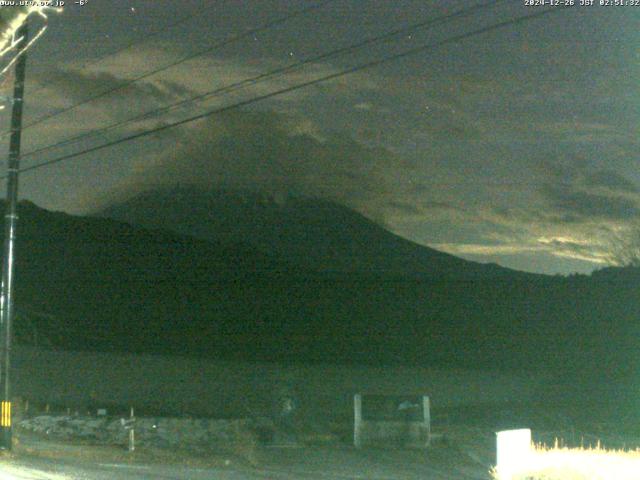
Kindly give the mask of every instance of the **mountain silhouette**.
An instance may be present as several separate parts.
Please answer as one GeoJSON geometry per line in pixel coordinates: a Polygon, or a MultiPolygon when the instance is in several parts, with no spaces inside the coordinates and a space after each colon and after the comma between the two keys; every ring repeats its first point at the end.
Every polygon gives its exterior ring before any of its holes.
{"type": "Polygon", "coordinates": [[[96,213],[100,216],[119,220],[142,227],[156,229],[160,228],[201,239],[230,243],[243,242],[301,268],[322,272],[384,274],[432,277],[492,277],[510,275],[528,275],[491,264],[481,264],[465,260],[412,242],[396,235],[351,209],[331,201],[290,195],[276,195],[247,191],[208,191],[191,188],[173,188],[152,191],[140,194],[126,201],[112,205],[96,213]]]}

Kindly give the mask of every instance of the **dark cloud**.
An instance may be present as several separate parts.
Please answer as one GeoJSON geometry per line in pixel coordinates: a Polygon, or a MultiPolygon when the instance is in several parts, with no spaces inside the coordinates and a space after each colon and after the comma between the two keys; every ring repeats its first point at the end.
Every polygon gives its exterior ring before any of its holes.
{"type": "Polygon", "coordinates": [[[168,151],[160,159],[142,163],[137,172],[114,192],[117,201],[151,189],[178,185],[191,185],[214,189],[234,189],[264,191],[274,194],[282,193],[318,197],[334,200],[358,208],[373,217],[379,217],[381,206],[385,203],[389,188],[387,179],[397,165],[403,164],[394,154],[384,149],[367,147],[344,135],[318,137],[312,128],[298,118],[270,112],[234,112],[224,115],[213,117],[184,133],[175,149],[168,151]]]}
{"type": "MultiPolygon", "coordinates": [[[[243,113],[214,118],[199,125],[171,129],[95,154],[91,161],[61,164],[26,183],[23,192],[50,208],[88,212],[87,200],[118,184],[119,196],[177,183],[219,188],[246,188],[320,196],[342,202],[402,230],[404,236],[425,243],[471,243],[492,248],[495,255],[530,255],[529,266],[535,271],[540,238],[549,239],[544,255],[593,259],[606,248],[606,239],[637,220],[640,197],[631,175],[637,144],[632,127],[637,118],[635,80],[639,71],[634,42],[617,42],[617,38],[634,38],[638,20],[624,10],[585,9],[577,15],[556,15],[435,50],[252,106],[290,115],[243,113]],[[612,227],[610,231],[593,233],[598,223],[612,227]],[[559,39],[573,48],[556,49],[559,39]],[[611,88],[611,78],[626,88],[611,88]]],[[[96,2],[81,9],[71,9],[52,23],[47,40],[34,50],[29,67],[52,65],[53,51],[67,68],[50,77],[29,74],[50,87],[28,99],[32,119],[118,86],[137,74],[173,62],[237,31],[245,31],[307,3],[302,0],[251,2],[239,9],[231,1],[185,28],[121,53],[94,65],[102,74],[72,66],[90,62],[116,45],[124,45],[138,33],[156,30],[174,13],[190,11],[197,2],[156,0],[137,7],[138,15],[115,7],[115,2],[96,2]],[[122,13],[116,22],[109,20],[115,11],[122,13]]],[[[233,84],[276,68],[407,24],[407,18],[426,19],[435,7],[444,14],[466,3],[402,0],[402,9],[392,3],[367,0],[337,12],[329,7],[315,14],[193,60],[81,108],[25,138],[27,148],[51,143],[79,130],[102,126],[190,95],[233,84]]],[[[304,69],[201,104],[206,109],[284,88],[463,30],[528,12],[519,2],[506,2],[500,7],[418,35],[304,69]]],[[[182,109],[133,127],[141,129],[169,123],[192,112],[182,109]]]]}
{"type": "Polygon", "coordinates": [[[570,188],[563,188],[556,186],[548,186],[545,191],[547,199],[552,207],[558,210],[565,215],[569,215],[588,220],[604,219],[611,220],[632,220],[639,217],[640,212],[635,201],[626,198],[609,196],[605,195],[574,190],[570,188]]]}
{"type": "Polygon", "coordinates": [[[390,201],[388,204],[389,208],[393,210],[394,212],[403,216],[421,215],[422,211],[415,205],[411,203],[402,202],[398,201],[390,201]]]}
{"type": "Polygon", "coordinates": [[[612,191],[632,193],[638,192],[638,187],[632,182],[620,174],[611,170],[599,170],[586,176],[586,182],[588,186],[595,187],[603,187],[612,191]]]}
{"type": "Polygon", "coordinates": [[[463,212],[464,209],[458,206],[448,202],[434,201],[429,201],[421,204],[422,207],[429,210],[433,210],[454,211],[463,212]]]}
{"type": "Polygon", "coordinates": [[[71,100],[73,104],[83,102],[104,92],[115,91],[88,103],[94,108],[114,116],[120,113],[128,115],[141,108],[169,104],[193,91],[177,83],[169,81],[147,82],[137,82],[128,86],[129,81],[107,72],[86,72],[70,69],[56,69],[50,76],[46,77],[48,85],[55,89],[56,94],[64,99],[71,100]]]}
{"type": "MultiPolygon", "coordinates": [[[[596,167],[591,160],[581,154],[563,155],[555,161],[547,160],[539,162],[546,178],[539,191],[545,208],[537,208],[530,214],[536,216],[535,220],[549,222],[555,224],[572,224],[602,220],[625,222],[639,217],[640,209],[635,194],[639,191],[637,186],[623,175],[610,169],[596,167]]],[[[512,216],[510,208],[497,209],[499,213],[512,216]]]]}
{"type": "Polygon", "coordinates": [[[547,241],[540,242],[549,247],[557,253],[564,253],[573,256],[588,258],[593,255],[594,249],[592,245],[578,242],[573,240],[553,238],[547,241]]]}
{"type": "Polygon", "coordinates": [[[189,97],[194,95],[194,90],[185,86],[185,85],[175,81],[167,80],[161,80],[158,82],[163,88],[160,90],[167,92],[169,92],[171,96],[178,97],[189,97]]]}
{"type": "Polygon", "coordinates": [[[585,157],[575,155],[565,155],[559,158],[548,158],[537,161],[539,164],[536,170],[541,173],[553,184],[562,183],[575,183],[582,173],[589,168],[589,164],[585,157]]]}
{"type": "Polygon", "coordinates": [[[639,191],[638,187],[630,180],[623,175],[609,168],[599,168],[589,159],[585,155],[574,152],[572,155],[565,155],[558,159],[552,161],[547,159],[540,161],[540,170],[551,184],[556,184],[571,185],[576,187],[580,186],[590,191],[596,188],[603,188],[613,193],[635,193],[639,191]]]}

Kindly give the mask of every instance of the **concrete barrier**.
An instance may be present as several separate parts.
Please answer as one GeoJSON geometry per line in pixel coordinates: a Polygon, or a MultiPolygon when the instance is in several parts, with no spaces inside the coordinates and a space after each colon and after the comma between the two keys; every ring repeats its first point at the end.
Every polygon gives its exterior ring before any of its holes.
{"type": "Polygon", "coordinates": [[[530,463],[532,452],[531,433],[531,429],[517,429],[497,432],[496,437],[496,470],[499,480],[511,480],[520,473],[526,472],[530,467],[530,463]]]}

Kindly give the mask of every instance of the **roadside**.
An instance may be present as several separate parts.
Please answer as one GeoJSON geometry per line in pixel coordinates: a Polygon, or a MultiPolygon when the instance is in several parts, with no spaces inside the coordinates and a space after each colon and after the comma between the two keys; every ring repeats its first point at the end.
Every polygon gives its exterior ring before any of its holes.
{"type": "Polygon", "coordinates": [[[138,480],[160,479],[279,480],[307,479],[312,480],[442,480],[449,479],[472,480],[489,480],[491,468],[495,460],[495,432],[502,429],[529,427],[534,431],[534,440],[552,444],[556,437],[566,444],[586,444],[601,441],[606,445],[620,448],[637,447],[639,438],[631,421],[627,422],[627,429],[623,429],[619,421],[614,423],[600,412],[583,406],[574,409],[580,416],[572,416],[560,409],[549,410],[548,406],[521,405],[512,407],[466,408],[456,411],[438,411],[434,421],[432,445],[428,449],[417,450],[394,448],[355,448],[351,445],[352,429],[348,422],[326,425],[298,435],[295,442],[279,443],[263,439],[256,424],[238,420],[183,419],[164,423],[154,418],[155,429],[146,437],[142,434],[134,452],[126,451],[126,435],[103,437],[99,434],[89,437],[86,430],[77,425],[96,425],[96,420],[66,419],[57,427],[45,420],[35,421],[32,425],[46,425],[47,429],[36,431],[16,428],[14,453],[4,459],[1,466],[23,472],[6,478],[54,480],[63,479],[107,479],[118,478],[138,480]],[[192,441],[202,437],[195,432],[215,432],[218,440],[191,444],[168,440],[170,436],[184,440],[183,430],[191,430],[192,441]],[[235,432],[236,437],[224,437],[223,432],[235,432]],[[248,430],[241,429],[241,425],[250,425],[248,430]]]}
{"type": "Polygon", "coordinates": [[[90,445],[85,442],[63,442],[27,432],[18,432],[15,450],[2,464],[19,469],[37,469],[39,476],[32,477],[22,474],[14,478],[56,479],[61,478],[105,479],[109,478],[146,479],[156,478],[175,479],[267,479],[354,480],[430,479],[439,480],[455,478],[466,480],[490,479],[488,470],[453,443],[450,439],[439,441],[427,450],[373,449],[356,449],[344,444],[287,446],[255,446],[249,459],[236,450],[193,448],[181,450],[141,446],[136,452],[127,452],[123,447],[90,445]]]}

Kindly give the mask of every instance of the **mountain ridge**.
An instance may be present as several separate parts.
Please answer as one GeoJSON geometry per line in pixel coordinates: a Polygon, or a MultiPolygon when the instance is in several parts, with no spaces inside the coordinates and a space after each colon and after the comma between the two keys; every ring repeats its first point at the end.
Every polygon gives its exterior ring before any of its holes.
{"type": "Polygon", "coordinates": [[[470,276],[537,275],[526,272],[520,272],[496,265],[472,262],[416,243],[392,233],[354,210],[332,201],[292,195],[286,196],[247,191],[229,190],[206,191],[182,187],[145,192],[94,213],[98,216],[114,219],[147,228],[163,228],[205,240],[222,241],[244,241],[259,250],[305,268],[322,272],[388,274],[415,276],[470,276]]]}

